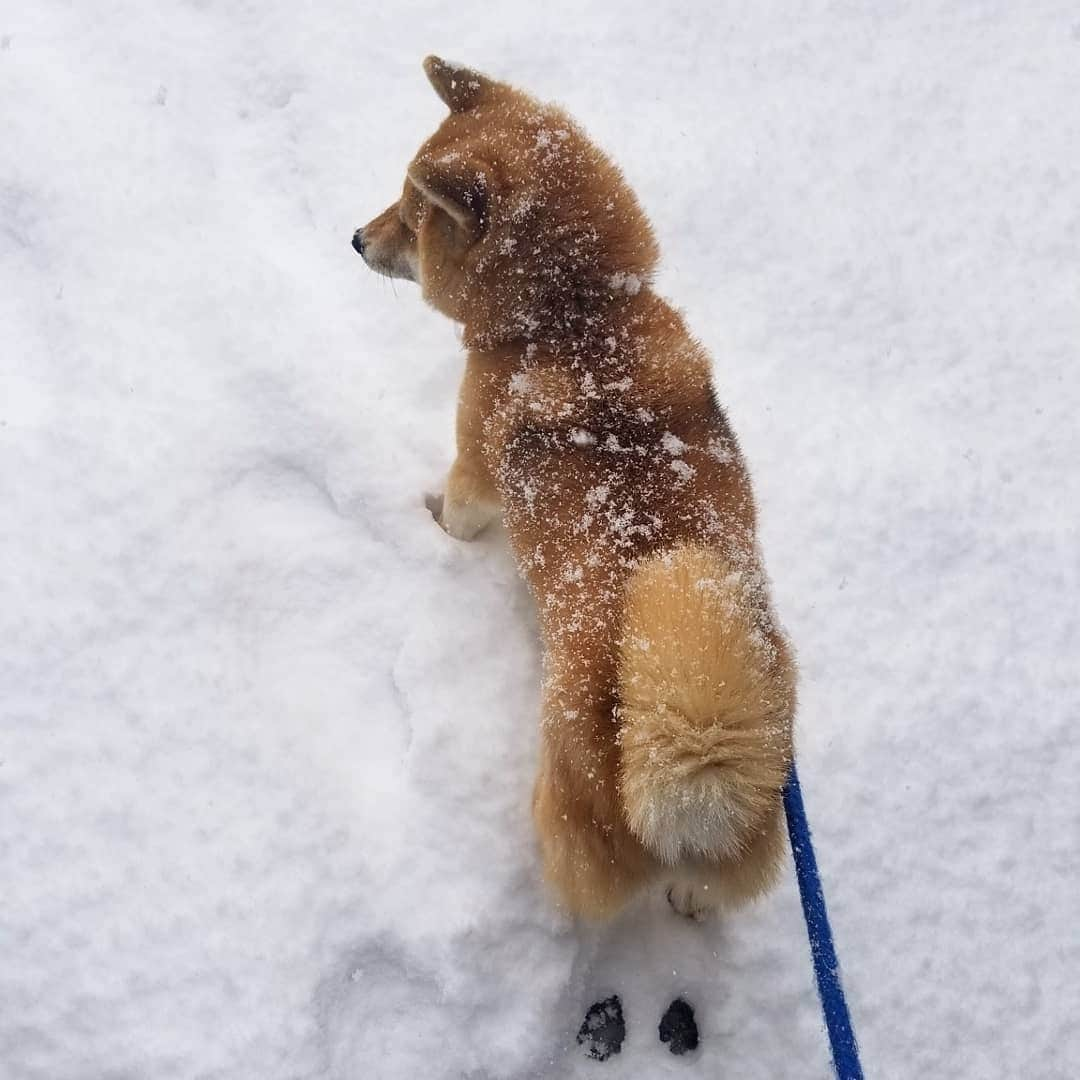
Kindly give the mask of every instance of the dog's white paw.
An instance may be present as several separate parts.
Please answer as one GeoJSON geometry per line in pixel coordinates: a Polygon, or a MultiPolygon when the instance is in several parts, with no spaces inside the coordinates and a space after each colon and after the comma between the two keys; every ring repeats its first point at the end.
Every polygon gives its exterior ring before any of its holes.
{"type": "Polygon", "coordinates": [[[460,503],[449,500],[443,495],[427,494],[425,498],[425,504],[439,525],[450,535],[462,541],[470,541],[498,515],[498,508],[484,503],[460,503]]]}
{"type": "Polygon", "coordinates": [[[715,913],[717,902],[711,895],[707,885],[676,882],[669,887],[666,894],[668,902],[677,914],[698,922],[706,920],[715,913]]]}

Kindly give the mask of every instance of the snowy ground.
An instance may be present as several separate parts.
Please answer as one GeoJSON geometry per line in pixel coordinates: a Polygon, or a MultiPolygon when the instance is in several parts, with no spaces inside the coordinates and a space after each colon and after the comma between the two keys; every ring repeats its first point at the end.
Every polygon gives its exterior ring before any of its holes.
{"type": "Polygon", "coordinates": [[[0,5],[0,849],[0,1076],[20,1080],[664,1077],[826,1078],[830,1071],[793,879],[746,916],[709,928],[680,925],[655,897],[603,932],[571,926],[542,895],[528,816],[537,709],[537,643],[527,598],[498,535],[464,547],[440,533],[422,504],[448,462],[460,355],[451,325],[366,270],[348,246],[352,230],[396,197],[405,161],[442,115],[418,62],[435,50],[564,102],[623,165],[655,221],[666,257],[660,283],[714,352],[719,388],[754,470],[778,605],[801,654],[801,771],[867,1076],[1065,1080],[1080,1074],[1078,544],[1080,351],[1080,14],[1068,3],[580,5],[292,3],[8,3],[0,5]],[[584,1060],[572,1039],[586,1005],[617,990],[631,1030],[621,1055],[604,1064],[584,1060]],[[677,992],[697,1004],[703,1049],[678,1060],[656,1042],[659,1013],[677,992]]]}

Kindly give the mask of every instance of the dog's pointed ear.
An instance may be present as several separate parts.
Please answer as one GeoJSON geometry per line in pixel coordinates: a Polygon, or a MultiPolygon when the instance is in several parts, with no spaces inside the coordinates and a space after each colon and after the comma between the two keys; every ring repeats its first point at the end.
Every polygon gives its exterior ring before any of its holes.
{"type": "Polygon", "coordinates": [[[449,63],[434,55],[430,55],[423,62],[424,71],[436,92],[453,113],[461,113],[473,108],[491,92],[496,83],[483,75],[465,67],[449,63]]]}
{"type": "Polygon", "coordinates": [[[468,233],[477,236],[485,226],[488,200],[488,182],[485,170],[481,163],[451,152],[437,157],[420,156],[408,168],[408,178],[426,198],[446,212],[468,233]]]}

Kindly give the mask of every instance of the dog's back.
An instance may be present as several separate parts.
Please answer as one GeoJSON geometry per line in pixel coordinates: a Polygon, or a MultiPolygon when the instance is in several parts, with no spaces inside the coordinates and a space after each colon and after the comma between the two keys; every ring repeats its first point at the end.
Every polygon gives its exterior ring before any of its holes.
{"type": "Polygon", "coordinates": [[[786,645],[772,618],[755,544],[753,499],[743,459],[711,389],[707,359],[672,310],[645,288],[613,305],[589,336],[563,348],[533,349],[526,365],[500,355],[487,373],[486,459],[498,486],[511,543],[537,600],[546,646],[543,764],[534,801],[548,874],[577,910],[602,914],[617,907],[636,885],[660,872],[703,881],[694,904],[742,899],[768,885],[774,871],[780,790],[790,758],[795,676],[786,645]]]}

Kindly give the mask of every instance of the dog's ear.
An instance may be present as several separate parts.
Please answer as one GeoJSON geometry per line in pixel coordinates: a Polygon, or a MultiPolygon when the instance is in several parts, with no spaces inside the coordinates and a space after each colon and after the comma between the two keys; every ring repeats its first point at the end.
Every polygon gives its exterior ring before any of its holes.
{"type": "Polygon", "coordinates": [[[449,63],[434,55],[430,55],[423,62],[424,71],[436,92],[453,113],[461,113],[473,108],[491,91],[495,84],[488,78],[466,67],[449,63]]]}
{"type": "Polygon", "coordinates": [[[482,164],[452,152],[438,157],[420,156],[408,167],[408,178],[426,198],[449,214],[469,235],[477,236],[485,225],[488,200],[487,176],[482,164]]]}

